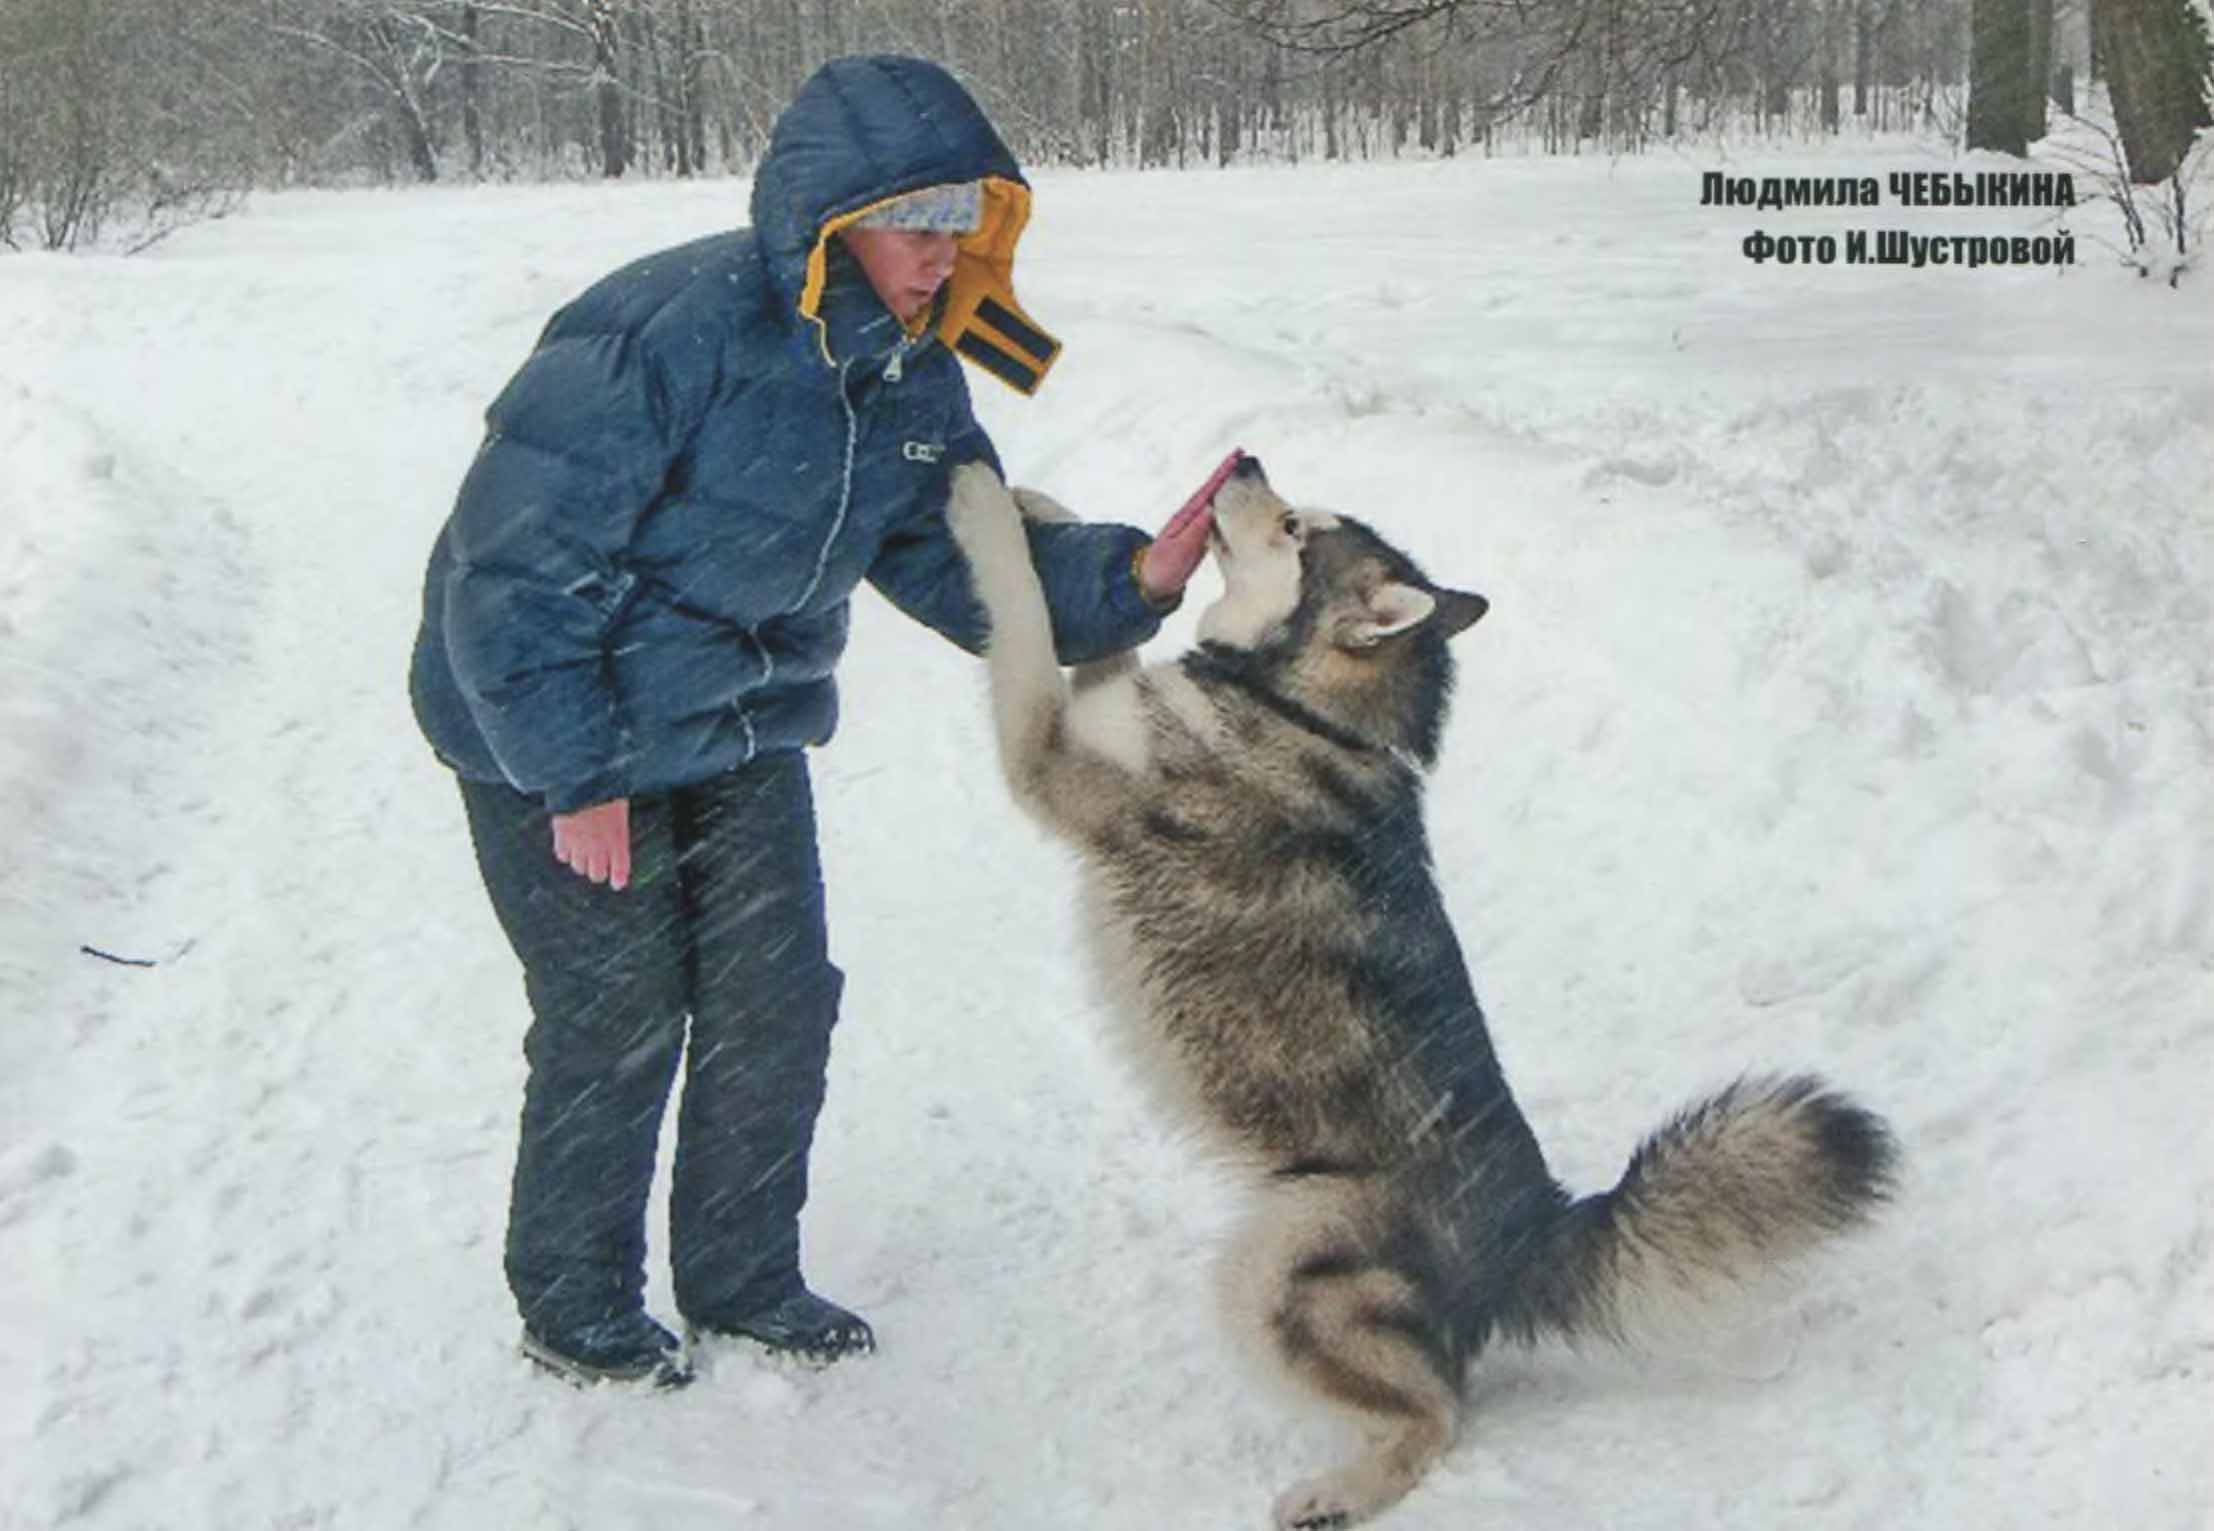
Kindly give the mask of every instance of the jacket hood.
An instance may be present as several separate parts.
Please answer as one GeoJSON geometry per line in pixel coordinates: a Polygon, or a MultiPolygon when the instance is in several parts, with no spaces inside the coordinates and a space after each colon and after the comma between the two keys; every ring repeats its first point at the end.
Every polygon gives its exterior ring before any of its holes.
{"type": "Polygon", "coordinates": [[[962,238],[952,274],[928,324],[954,352],[1025,394],[1034,392],[1060,353],[1060,344],[1032,321],[1015,300],[1012,281],[1015,250],[1030,213],[1030,190],[1015,160],[969,93],[945,69],[923,59],[884,55],[833,59],[810,77],[778,120],[751,189],[751,219],[771,281],[781,297],[810,327],[825,362],[836,366],[838,341],[824,307],[832,235],[883,203],[926,186],[969,180],[983,183],[983,219],[977,231],[962,238]]]}

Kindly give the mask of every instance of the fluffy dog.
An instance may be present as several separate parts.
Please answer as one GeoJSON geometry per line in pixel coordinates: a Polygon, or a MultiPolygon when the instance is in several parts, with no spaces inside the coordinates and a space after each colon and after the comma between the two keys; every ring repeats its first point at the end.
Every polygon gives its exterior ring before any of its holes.
{"type": "Polygon", "coordinates": [[[1201,617],[1199,647],[1173,663],[1115,675],[1073,693],[1055,664],[1047,615],[1020,527],[1025,508],[982,466],[957,471],[948,515],[992,624],[988,669],[1002,764],[1018,802],[1082,854],[1097,935],[1144,1075],[1171,1112],[1249,1170],[1259,1205],[1224,1266],[1233,1314],[1297,1383],[1366,1423],[1372,1450],[1281,1495],[1274,1517],[1279,1528],[1346,1527],[1405,1496],[1454,1438],[1468,1364],[1494,1338],[1620,1336],[1640,1304],[1725,1289],[1861,1221],[1890,1190],[1897,1150],[1883,1121],[1808,1076],[1743,1080],[1682,1111],[1644,1142],[1614,1189],[1577,1199],[1556,1182],[1506,1083],[1434,879],[1422,812],[1423,780],[1436,761],[1453,675],[1448,643],[1485,615],[1482,597],[1440,586],[1361,521],[1287,506],[1249,458],[1214,495],[1212,544],[1226,591],[1201,617]]]}

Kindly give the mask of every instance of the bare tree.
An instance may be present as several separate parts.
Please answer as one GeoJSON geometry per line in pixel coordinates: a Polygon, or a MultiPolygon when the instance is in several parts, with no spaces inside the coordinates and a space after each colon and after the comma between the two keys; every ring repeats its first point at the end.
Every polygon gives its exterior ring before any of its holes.
{"type": "Polygon", "coordinates": [[[142,249],[182,225],[227,210],[253,175],[249,127],[235,87],[208,64],[222,13],[204,4],[117,0],[89,6],[76,0],[13,0],[0,14],[0,242],[15,244],[23,233],[48,249],[71,249],[97,243],[142,249]]]}
{"type": "MultiPolygon", "coordinates": [[[[1026,163],[1185,165],[1255,159],[1489,152],[1518,134],[1558,152],[1633,152],[1685,134],[1957,128],[1972,7],[2027,21],[2006,130],[2025,140],[2041,132],[2053,9],[2089,0],[0,0],[0,238],[37,237],[47,217],[82,228],[99,197],[83,187],[181,185],[221,158],[237,184],[531,175],[693,174],[748,165],[799,82],[830,55],[857,50],[924,53],[955,69],[1026,163]]],[[[2111,21],[2114,99],[2134,144],[2146,139],[2143,102],[2175,96],[2169,77],[2132,50],[2148,23],[2111,21]]],[[[2113,19],[2172,12],[2194,0],[2101,0],[2113,19]]],[[[2153,28],[2156,47],[2176,53],[2176,33],[2153,28]]]]}
{"type": "Polygon", "coordinates": [[[382,0],[327,0],[322,9],[297,23],[277,22],[275,32],[325,54],[344,65],[369,88],[403,146],[408,164],[418,181],[435,181],[439,174],[437,143],[428,106],[432,81],[450,52],[466,40],[448,24],[451,4],[403,4],[382,0]]]}
{"type": "Polygon", "coordinates": [[[2037,67],[2032,0],[1973,0],[1966,146],[2019,156],[2026,153],[2031,117],[2037,120],[2037,136],[2042,136],[2042,107],[2046,83],[2037,67]]]}
{"type": "Polygon", "coordinates": [[[631,163],[631,138],[621,96],[618,15],[616,0],[586,0],[584,18],[593,47],[592,90],[598,121],[602,174],[609,178],[620,178],[631,163]]]}
{"type": "Polygon", "coordinates": [[[482,176],[485,164],[485,146],[482,105],[484,73],[478,43],[482,9],[476,4],[465,0],[459,7],[457,44],[460,57],[460,110],[464,139],[468,150],[470,171],[473,176],[482,176]]]}
{"type": "Polygon", "coordinates": [[[2186,0],[2092,0],[2093,56],[2108,85],[2117,130],[2131,181],[2148,185],[2172,178],[2190,150],[2197,131],[2211,125],[2208,102],[2210,48],[2205,21],[2186,0]]]}

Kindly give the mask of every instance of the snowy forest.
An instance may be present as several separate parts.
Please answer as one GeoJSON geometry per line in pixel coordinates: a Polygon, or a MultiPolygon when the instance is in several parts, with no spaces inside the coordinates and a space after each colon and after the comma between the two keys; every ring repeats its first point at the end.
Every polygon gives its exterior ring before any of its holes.
{"type": "MultiPolygon", "coordinates": [[[[409,707],[427,559],[486,440],[486,410],[579,293],[744,220],[770,124],[819,61],[858,49],[938,59],[977,95],[1034,186],[1014,290],[1066,352],[1034,395],[975,375],[971,404],[1013,482],[1148,534],[1237,446],[1295,503],[1356,517],[1490,612],[1454,643],[1454,699],[1422,804],[1430,867],[1503,1069],[1560,1185],[1581,1198],[1622,1184],[1642,1133],[1739,1076],[1813,1071],[1890,1121],[1905,1155],[1894,1202],[1862,1233],[1708,1313],[1671,1313],[1627,1348],[1493,1345],[1475,1360],[1457,1443],[1376,1531],[2214,1530],[2214,399],[2206,0],[0,0],[0,816],[12,833],[0,894],[0,1531],[1097,1531],[1265,1527],[1277,1498],[1359,1441],[1255,1374],[1220,1290],[1254,1197],[1132,1070],[1073,858],[1019,810],[998,763],[984,665],[856,587],[836,737],[809,753],[832,956],[845,975],[803,1225],[808,1282],[876,1327],[877,1354],[818,1372],[735,1340],[701,1344],[696,1385],[666,1395],[565,1387],[527,1361],[503,1259],[533,1014],[455,787],[409,707]],[[1934,259],[2067,245],[2070,258],[1934,259]]],[[[680,1321],[669,1257],[677,1106],[651,1201],[644,1311],[680,1321]]],[[[1143,651],[1176,666],[1227,584],[1215,566],[1143,651]]],[[[825,504],[843,469],[826,457],[793,501],[825,504]]]]}
{"type": "Polygon", "coordinates": [[[1967,147],[2019,154],[2095,86],[2107,92],[2114,165],[2146,186],[2174,177],[2207,117],[2207,20],[2190,0],[1072,0],[8,0],[0,9],[0,243],[48,248],[147,243],[180,222],[220,212],[248,188],[742,173],[797,82],[826,57],[857,51],[919,52],[948,64],[974,89],[1025,164],[1146,167],[1520,152],[1624,154],[1687,140],[1748,140],[1907,130],[1967,147]]]}

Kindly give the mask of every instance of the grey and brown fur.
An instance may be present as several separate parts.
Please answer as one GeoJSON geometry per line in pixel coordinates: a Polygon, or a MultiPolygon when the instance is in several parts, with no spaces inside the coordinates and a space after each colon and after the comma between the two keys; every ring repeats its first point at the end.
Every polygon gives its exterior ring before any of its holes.
{"type": "Polygon", "coordinates": [[[1282,1495],[1274,1521],[1286,1529],[1350,1526],[1407,1494],[1455,1436],[1468,1364],[1493,1338],[1620,1337],[1639,1309],[1729,1288],[1859,1222],[1890,1189],[1896,1149],[1883,1122],[1808,1076],[1741,1081],[1678,1114],[1643,1143],[1613,1190],[1577,1199],[1556,1182],[1505,1081],[1433,876],[1420,794],[1437,754],[1453,675],[1448,641],[1484,614],[1482,598],[1440,587],[1360,521],[1287,507],[1251,460],[1215,496],[1214,546],[1227,591],[1200,619],[1201,645],[1178,660],[1071,691],[1054,664],[1046,611],[1026,551],[1016,502],[986,468],[959,471],[948,514],[992,623],[989,674],[1003,764],[1017,800],[1082,853],[1109,980],[1122,991],[1133,1055],[1168,1109],[1250,1170],[1258,1204],[1223,1268],[1232,1315],[1293,1380],[1367,1425],[1372,1449],[1282,1495]]]}

